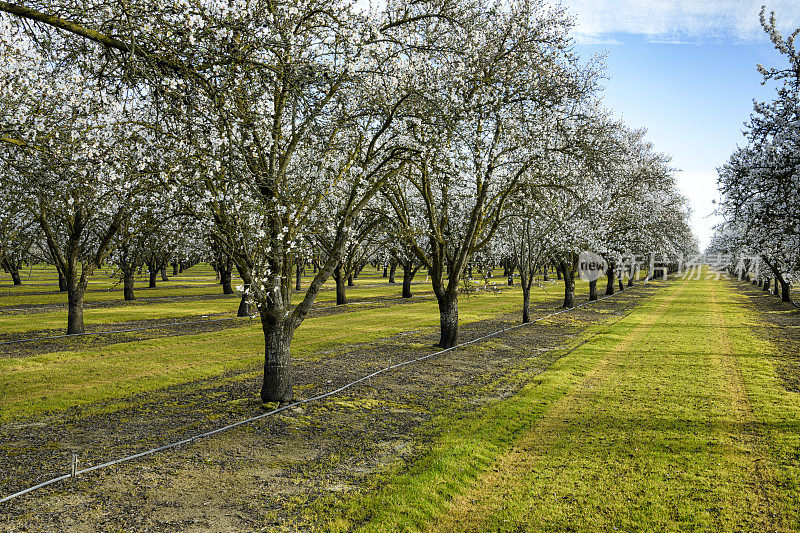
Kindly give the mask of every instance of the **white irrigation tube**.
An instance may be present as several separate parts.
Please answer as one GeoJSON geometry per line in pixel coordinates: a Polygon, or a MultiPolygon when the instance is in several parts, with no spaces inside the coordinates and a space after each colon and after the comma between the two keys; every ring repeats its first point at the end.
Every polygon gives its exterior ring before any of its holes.
{"type": "MultiPolygon", "coordinates": [[[[515,329],[530,325],[548,318],[578,309],[589,304],[607,299],[623,292],[619,291],[612,295],[607,295],[595,300],[591,300],[570,308],[566,308],[535,319],[525,323],[517,324],[457,345],[410,360],[392,365],[359,378],[331,391],[286,405],[247,419],[242,420],[195,436],[155,448],[76,471],[75,476],[91,472],[103,468],[142,457],[190,443],[195,441],[281,412],[297,406],[320,400],[339,393],[371,378],[386,372],[411,364],[429,359],[433,357],[515,329]]],[[[57,482],[71,478],[72,474],[66,474],[1,498],[0,503],[6,502],[30,492],[57,482]]],[[[643,284],[649,281],[645,280],[643,284]]]]}

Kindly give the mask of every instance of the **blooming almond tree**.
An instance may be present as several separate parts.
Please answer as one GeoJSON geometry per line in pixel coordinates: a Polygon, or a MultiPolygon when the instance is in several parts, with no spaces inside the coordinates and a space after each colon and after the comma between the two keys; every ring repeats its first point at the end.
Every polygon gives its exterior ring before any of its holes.
{"type": "Polygon", "coordinates": [[[172,149],[174,165],[161,171],[161,179],[198,212],[213,216],[217,242],[228,244],[228,252],[237,266],[250,271],[251,292],[259,311],[265,337],[265,363],[261,400],[285,402],[293,398],[290,345],[294,332],[307,315],[320,288],[340,260],[355,220],[376,192],[403,169],[405,148],[394,143],[393,123],[406,102],[408,70],[396,63],[407,43],[394,37],[410,21],[434,21],[452,16],[458,4],[444,0],[416,3],[412,14],[404,6],[388,6],[382,15],[362,15],[343,0],[278,1],[242,0],[232,3],[171,1],[158,3],[100,1],[91,10],[55,0],[46,0],[38,10],[0,2],[0,11],[76,36],[63,50],[64,58],[83,54],[85,40],[103,47],[102,53],[91,50],[85,61],[93,61],[95,80],[111,79],[141,95],[159,114],[159,123],[146,126],[157,129],[162,143],[172,149]],[[290,281],[297,258],[309,256],[303,245],[306,231],[326,231],[332,238],[327,258],[296,307],[290,308],[290,281]],[[335,211],[319,213],[320,197],[337,200],[335,211]]]}
{"type": "Polygon", "coordinates": [[[416,116],[407,120],[408,136],[415,154],[410,167],[402,175],[410,186],[389,183],[385,195],[420,261],[428,269],[440,309],[440,347],[451,347],[458,342],[458,284],[471,259],[491,241],[507,209],[509,197],[522,184],[528,168],[541,156],[539,139],[547,134],[546,126],[568,101],[579,100],[592,91],[594,79],[591,69],[581,70],[571,52],[568,31],[570,24],[563,11],[546,7],[542,2],[520,0],[507,3],[477,1],[464,3],[462,10],[449,20],[447,31],[425,19],[397,29],[396,39],[416,43],[420,51],[408,61],[421,89],[415,96],[416,116]],[[422,226],[415,226],[415,220],[423,220],[422,226]]]}
{"type": "Polygon", "coordinates": [[[2,122],[9,125],[0,142],[0,173],[4,178],[4,187],[15,196],[39,227],[47,244],[49,256],[65,279],[68,302],[67,334],[83,333],[83,298],[90,276],[106,259],[113,249],[114,237],[128,215],[138,207],[147,183],[146,176],[152,174],[157,150],[151,150],[147,134],[130,124],[138,111],[103,88],[78,88],[86,73],[80,62],[58,64],[50,53],[58,41],[38,40],[44,45],[36,49],[28,38],[9,28],[12,39],[0,44],[5,67],[0,70],[0,95],[2,122]]]}

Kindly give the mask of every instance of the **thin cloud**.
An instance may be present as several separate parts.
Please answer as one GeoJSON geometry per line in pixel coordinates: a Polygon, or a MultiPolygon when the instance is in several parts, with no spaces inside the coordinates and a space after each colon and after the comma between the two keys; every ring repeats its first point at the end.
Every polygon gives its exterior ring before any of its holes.
{"type": "MultiPolygon", "coordinates": [[[[652,42],[692,44],[712,42],[743,43],[765,40],[765,35],[758,20],[762,1],[723,0],[561,0],[575,17],[577,41],[587,44],[616,44],[620,41],[614,35],[627,34],[642,36],[652,42]]],[[[775,11],[779,27],[785,34],[800,26],[800,3],[796,0],[772,0],[767,3],[767,11],[775,11]]]]}

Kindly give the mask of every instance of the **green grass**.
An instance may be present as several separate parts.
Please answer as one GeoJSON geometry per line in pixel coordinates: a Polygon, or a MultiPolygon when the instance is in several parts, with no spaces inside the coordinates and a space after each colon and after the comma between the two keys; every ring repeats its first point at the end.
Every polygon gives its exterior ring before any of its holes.
{"type": "Polygon", "coordinates": [[[465,417],[438,420],[446,429],[429,452],[408,469],[395,471],[380,491],[344,502],[333,514],[328,528],[341,531],[358,526],[365,531],[439,530],[444,531],[659,530],[795,530],[800,528],[800,404],[795,393],[787,392],[779,383],[771,357],[772,347],[747,329],[756,320],[721,281],[702,280],[677,282],[618,323],[603,330],[534,379],[517,396],[465,417]]]}
{"type": "MultiPolygon", "coordinates": [[[[0,390],[3,400],[0,406],[0,420],[34,416],[100,401],[117,400],[134,394],[215,376],[227,371],[254,368],[263,358],[263,337],[257,320],[252,323],[245,319],[235,328],[223,331],[122,343],[96,348],[76,348],[48,354],[0,359],[0,390]]],[[[439,316],[435,301],[429,299],[378,310],[354,310],[346,314],[306,320],[296,334],[292,346],[295,359],[314,358],[335,346],[369,341],[406,331],[438,327],[439,316]]],[[[88,326],[103,324],[108,326],[125,321],[225,313],[234,314],[237,304],[235,298],[202,301],[153,303],[135,302],[123,306],[85,310],[84,319],[88,326]]],[[[520,286],[516,285],[500,294],[484,291],[471,296],[461,296],[459,303],[460,322],[464,324],[506,313],[520,313],[521,299],[520,286]]],[[[22,333],[35,330],[64,329],[66,311],[31,314],[6,315],[0,319],[0,333],[22,333]]],[[[399,285],[389,285],[379,272],[367,266],[349,294],[353,298],[398,296],[399,285]]],[[[544,290],[539,288],[532,290],[532,303],[545,300],[557,301],[563,291],[563,285],[553,283],[544,290]]],[[[199,265],[184,273],[205,282],[214,274],[207,266],[199,265]]],[[[318,299],[318,306],[332,305],[334,292],[323,292],[318,299]]],[[[582,295],[586,294],[588,284],[578,281],[576,291],[582,295]]],[[[428,284],[414,286],[415,293],[430,291],[428,284]]],[[[497,286],[504,286],[503,277],[494,277],[497,286]]],[[[39,274],[48,275],[45,268],[39,274]]]]}
{"type": "MultiPolygon", "coordinates": [[[[217,375],[225,371],[253,367],[263,360],[263,337],[258,320],[251,324],[245,319],[245,325],[231,330],[133,342],[83,350],[74,350],[31,356],[0,359],[0,390],[3,398],[1,420],[37,415],[104,400],[109,400],[217,375]]],[[[337,345],[369,341],[406,331],[438,326],[439,316],[435,301],[421,301],[374,311],[362,310],[325,317],[307,319],[298,330],[292,344],[293,356],[297,359],[311,359],[337,345]]],[[[460,320],[462,324],[517,310],[520,305],[520,294],[516,291],[508,291],[498,295],[486,293],[462,299],[460,306],[460,320]]]]}

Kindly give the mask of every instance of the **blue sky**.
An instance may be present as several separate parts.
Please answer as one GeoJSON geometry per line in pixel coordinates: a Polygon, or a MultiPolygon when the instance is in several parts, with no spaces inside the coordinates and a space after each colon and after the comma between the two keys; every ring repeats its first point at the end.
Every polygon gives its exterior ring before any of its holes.
{"type": "MultiPolygon", "coordinates": [[[[711,236],[711,227],[718,219],[711,215],[716,192],[716,168],[724,163],[736,146],[744,143],[742,131],[752,109],[753,99],[768,100],[773,98],[774,86],[763,86],[755,65],[784,66],[785,62],[768,40],[759,23],[760,2],[725,1],[563,0],[562,4],[576,17],[576,51],[583,57],[606,53],[605,104],[632,127],[645,127],[657,151],[671,154],[679,185],[690,201],[694,212],[692,224],[703,249],[711,236]]],[[[784,1],[767,3],[767,9],[775,11],[780,29],[786,34],[800,26],[800,1],[784,1]]]]}

